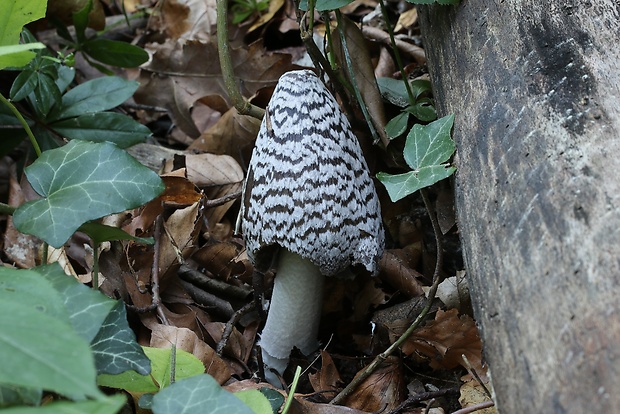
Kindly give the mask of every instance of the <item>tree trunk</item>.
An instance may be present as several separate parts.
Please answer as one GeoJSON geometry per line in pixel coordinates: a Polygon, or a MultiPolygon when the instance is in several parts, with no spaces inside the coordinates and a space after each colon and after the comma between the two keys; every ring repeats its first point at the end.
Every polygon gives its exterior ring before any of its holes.
{"type": "Polygon", "coordinates": [[[420,19],[439,114],[456,113],[454,136],[457,144],[456,207],[476,317],[481,329],[486,359],[491,369],[497,405],[502,413],[608,413],[620,411],[620,209],[620,4],[617,0],[463,0],[459,6],[421,6],[420,19]]]}

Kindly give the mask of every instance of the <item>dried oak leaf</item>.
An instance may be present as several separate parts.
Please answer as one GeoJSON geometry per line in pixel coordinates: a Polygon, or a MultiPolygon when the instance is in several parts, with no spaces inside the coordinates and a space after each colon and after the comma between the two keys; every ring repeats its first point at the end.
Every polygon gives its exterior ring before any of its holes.
{"type": "Polygon", "coordinates": [[[167,0],[161,4],[161,9],[159,14],[154,14],[151,20],[151,29],[160,31],[165,34],[167,38],[178,39],[209,41],[216,30],[216,0],[210,0],[196,1],[194,0],[167,0]]]}
{"type": "Polygon", "coordinates": [[[482,372],[481,352],[482,348],[478,330],[473,319],[467,315],[458,316],[458,309],[451,309],[447,311],[438,310],[434,321],[430,321],[423,327],[415,331],[402,347],[404,354],[410,355],[416,352],[430,358],[430,366],[435,369],[452,369],[459,365],[466,366],[461,355],[466,356],[473,369],[478,372],[482,372]]]}
{"type": "MultiPolygon", "coordinates": [[[[186,42],[169,40],[162,44],[151,44],[148,48],[155,52],[150,63],[142,67],[139,78],[140,86],[134,95],[135,101],[141,104],[164,107],[169,113],[176,125],[190,136],[195,138],[201,135],[190,116],[190,109],[197,100],[210,95],[218,95],[229,103],[221,71],[217,47],[214,43],[203,43],[192,41],[186,42]]],[[[291,63],[291,56],[286,54],[269,53],[258,43],[254,43],[245,48],[230,49],[234,73],[243,96],[250,97],[263,87],[275,84],[282,74],[298,67],[291,63]]]]}

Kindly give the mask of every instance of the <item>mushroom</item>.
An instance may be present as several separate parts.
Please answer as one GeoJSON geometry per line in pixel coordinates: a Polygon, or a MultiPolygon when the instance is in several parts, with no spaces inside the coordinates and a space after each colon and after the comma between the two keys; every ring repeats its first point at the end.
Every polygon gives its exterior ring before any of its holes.
{"type": "Polygon", "coordinates": [[[287,72],[279,80],[265,113],[256,142],[243,191],[241,226],[248,254],[258,270],[266,270],[276,262],[276,275],[266,323],[260,340],[267,381],[278,386],[279,381],[272,369],[281,374],[287,366],[291,350],[296,347],[307,356],[319,347],[317,339],[322,303],[324,276],[350,277],[353,273],[345,271],[352,265],[361,265],[373,275],[377,274],[377,263],[384,250],[384,236],[378,198],[359,144],[335,99],[315,74],[308,70],[287,72]]]}

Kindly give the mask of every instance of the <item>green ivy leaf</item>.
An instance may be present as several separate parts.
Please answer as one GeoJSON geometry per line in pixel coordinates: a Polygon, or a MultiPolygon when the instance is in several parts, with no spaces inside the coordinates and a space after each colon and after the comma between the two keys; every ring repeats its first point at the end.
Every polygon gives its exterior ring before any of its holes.
{"type": "Polygon", "coordinates": [[[101,38],[96,38],[85,42],[82,46],[82,50],[95,59],[105,64],[126,68],[132,68],[137,67],[148,61],[149,57],[148,53],[143,49],[137,46],[132,45],[126,42],[117,41],[101,38]]]}
{"type": "Polygon", "coordinates": [[[413,171],[396,175],[384,173],[377,174],[377,178],[383,183],[393,201],[397,201],[422,188],[427,187],[453,174],[456,169],[446,163],[455,151],[455,145],[449,134],[454,121],[454,115],[449,115],[426,125],[415,124],[407,137],[403,154],[406,162],[413,171]]]}
{"type": "Polygon", "coordinates": [[[164,190],[164,184],[157,174],[141,164],[124,151],[110,143],[96,143],[74,140],[62,147],[47,151],[26,169],[26,175],[34,190],[45,198],[23,204],[15,212],[13,218],[14,224],[19,231],[38,236],[54,247],[61,247],[81,225],[88,221],[140,206],[153,199],[164,190]]]}
{"type": "Polygon", "coordinates": [[[115,414],[121,412],[121,408],[126,404],[126,398],[122,395],[108,396],[110,397],[101,398],[95,401],[82,401],[76,402],[64,401],[54,402],[38,407],[21,407],[2,410],[2,414],[75,414],[79,413],[100,414],[115,414]]]}
{"type": "Polygon", "coordinates": [[[118,374],[123,372],[130,371],[143,375],[148,375],[151,371],[150,361],[136,340],[135,334],[128,324],[124,301],[115,301],[114,306],[101,326],[99,331],[91,343],[91,348],[94,355],[97,372],[101,374],[118,374]]]}
{"type": "Polygon", "coordinates": [[[417,119],[423,122],[429,122],[435,120],[437,117],[436,111],[432,101],[430,98],[421,98],[415,104],[410,106],[404,110],[414,115],[417,119]]]}
{"type": "Polygon", "coordinates": [[[152,404],[153,413],[158,414],[204,414],[205,407],[209,407],[210,413],[220,413],[253,414],[253,411],[233,394],[225,390],[216,382],[214,378],[207,374],[205,374],[178,381],[163,389],[153,397],[152,404]]]}
{"type": "MultiPolygon", "coordinates": [[[[164,349],[148,347],[143,347],[142,350],[147,356],[151,363],[151,375],[141,375],[134,371],[126,371],[118,375],[100,374],[97,379],[99,385],[112,388],[121,389],[131,392],[138,393],[155,393],[166,386],[170,384],[171,358],[171,349],[164,349]]],[[[192,354],[182,350],[176,349],[175,379],[179,380],[203,374],[205,370],[203,363],[192,354]]]]}
{"type": "Polygon", "coordinates": [[[70,139],[78,139],[95,142],[111,142],[122,148],[126,148],[141,142],[145,142],[147,138],[151,133],[149,128],[137,122],[131,118],[121,113],[105,112],[99,112],[97,113],[87,114],[57,122],[50,125],[52,129],[64,137],[70,139]]]}
{"type": "Polygon", "coordinates": [[[90,113],[99,112],[111,109],[121,104],[131,97],[140,84],[138,82],[128,81],[122,78],[114,76],[109,76],[91,80],[81,84],[67,92],[62,98],[62,106],[50,116],[50,121],[60,120],[90,113]]]}
{"type": "MultiPolygon", "coordinates": [[[[91,397],[99,398],[103,397],[96,384],[96,375],[93,357],[87,342],[76,333],[66,317],[50,311],[64,306],[59,294],[35,269],[23,270],[0,268],[0,283],[6,286],[10,283],[11,289],[0,289],[0,367],[0,383],[49,390],[76,399],[91,397]],[[29,299],[23,297],[34,290],[46,293],[29,299]]],[[[58,271],[63,271],[56,265],[58,271]]]]}

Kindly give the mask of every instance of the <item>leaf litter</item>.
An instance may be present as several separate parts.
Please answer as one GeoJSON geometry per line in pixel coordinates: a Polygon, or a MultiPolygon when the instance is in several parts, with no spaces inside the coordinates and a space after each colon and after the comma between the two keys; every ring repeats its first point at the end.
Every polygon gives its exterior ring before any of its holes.
{"type": "MultiPolygon", "coordinates": [[[[155,247],[128,241],[104,244],[100,253],[101,291],[125,301],[136,320],[134,327],[140,344],[168,349],[172,344],[198,357],[217,382],[235,390],[271,386],[254,381],[258,366],[254,350],[263,318],[261,309],[237,315],[262,288],[253,279],[253,268],[244,252],[243,241],[234,229],[239,203],[232,195],[240,190],[259,122],[253,118],[239,115],[229,102],[222,80],[215,40],[215,1],[168,0],[149,23],[150,34],[141,40],[153,58],[137,72],[125,69],[127,79],[137,78],[140,86],[133,99],[142,107],[134,111],[136,118],[169,126],[155,138],[174,149],[163,151],[160,145],[145,144],[137,159],[160,173],[167,188],[161,196],[144,206],[106,218],[135,237],[156,237],[155,247]],[[220,114],[207,125],[195,118],[200,104],[220,114]],[[185,275],[197,273],[204,278],[199,281],[185,275]],[[153,271],[158,273],[158,285],[154,286],[153,271]],[[152,224],[162,217],[159,230],[152,224]],[[182,138],[170,138],[173,130],[182,138]]],[[[431,281],[435,255],[432,230],[421,201],[416,195],[391,204],[384,189],[377,185],[382,202],[384,221],[392,243],[381,262],[381,274],[375,280],[363,275],[354,281],[328,281],[321,330],[322,348],[316,355],[294,359],[306,368],[292,412],[423,412],[426,402],[403,408],[403,403],[427,392],[461,387],[461,399],[443,397],[433,409],[444,412],[488,400],[472,371],[490,388],[479,335],[462,292],[449,308],[437,298],[430,318],[404,343],[401,353],[389,357],[340,407],[326,404],[377,354],[387,349],[416,317],[431,281]]],[[[241,24],[233,41],[232,60],[245,97],[265,104],[280,74],[299,67],[295,66],[291,48],[278,47],[277,41],[298,45],[299,32],[288,2],[274,2],[267,12],[241,24]],[[261,39],[247,44],[243,37],[261,39]]],[[[87,283],[93,266],[87,239],[78,234],[55,253],[67,272],[87,283]]],[[[3,236],[5,259],[21,267],[31,267],[37,258],[39,241],[15,231],[10,223],[3,236]]],[[[412,50],[405,70],[415,75],[422,67],[419,46],[415,9],[409,8],[400,14],[399,27],[403,50],[412,50]]],[[[394,68],[389,48],[364,28],[365,43],[371,55],[366,64],[374,61],[394,68]]],[[[365,153],[374,172],[407,164],[391,156],[402,152],[389,147],[388,154],[375,150],[365,153]]],[[[464,282],[459,247],[446,252],[448,260],[441,272],[455,284],[464,282]]],[[[358,21],[378,6],[376,0],[355,1],[345,9],[352,21],[358,21]]],[[[29,187],[12,175],[10,193],[12,206],[22,203],[29,187]]],[[[372,97],[373,118],[380,126],[399,109],[389,105],[384,109],[372,97]]],[[[458,228],[448,218],[441,231],[458,246],[458,228]]],[[[445,201],[445,188],[437,188],[437,209],[449,211],[451,200],[445,201]]],[[[371,136],[362,129],[359,138],[369,144],[371,136]]],[[[266,273],[263,285],[269,287],[274,275],[266,273]]],[[[390,147],[404,146],[393,140],[390,147]]],[[[364,121],[357,110],[354,115],[364,121]]]]}

